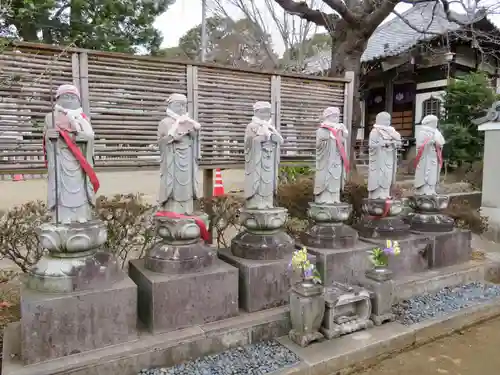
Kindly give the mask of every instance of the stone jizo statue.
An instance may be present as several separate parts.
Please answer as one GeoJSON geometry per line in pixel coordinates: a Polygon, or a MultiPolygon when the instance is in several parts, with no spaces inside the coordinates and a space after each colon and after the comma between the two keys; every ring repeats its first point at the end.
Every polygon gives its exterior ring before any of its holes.
{"type": "Polygon", "coordinates": [[[442,148],[446,142],[438,128],[438,118],[432,114],[424,117],[419,131],[416,136],[416,141],[417,155],[415,161],[415,167],[416,167],[414,183],[415,191],[415,195],[436,195],[436,189],[439,183],[441,169],[443,160],[442,155],[442,148]]]}
{"type": "Polygon", "coordinates": [[[78,89],[72,85],[61,85],[56,92],[56,102],[52,113],[47,114],[45,118],[44,137],[44,150],[46,157],[46,163],[48,171],[48,206],[53,215],[53,221],[59,224],[84,223],[92,220],[95,203],[95,195],[99,187],[99,182],[93,168],[94,133],[89,120],[82,108],[78,89]]]}
{"type": "Polygon", "coordinates": [[[185,95],[179,94],[172,94],[167,101],[167,117],[160,122],[158,129],[158,140],[161,157],[160,170],[161,180],[159,198],[160,211],[171,212],[184,215],[191,215],[194,210],[194,200],[200,196],[200,185],[198,169],[198,164],[200,156],[199,133],[201,127],[199,123],[189,117],[187,110],[187,99],[185,95]]]}
{"type": "Polygon", "coordinates": [[[340,203],[340,194],[345,182],[349,166],[349,160],[347,154],[348,131],[344,124],[340,123],[340,110],[336,107],[330,107],[324,110],[322,118],[323,120],[319,128],[316,132],[316,167],[314,193],[316,203],[321,204],[329,204],[340,203]]]}
{"type": "Polygon", "coordinates": [[[391,186],[395,181],[397,169],[397,150],[401,143],[401,136],[391,125],[391,117],[389,113],[385,112],[381,112],[376,117],[376,122],[374,125],[369,137],[369,162],[368,183],[369,199],[387,199],[391,198],[391,186]]]}
{"type": "Polygon", "coordinates": [[[280,147],[283,142],[283,138],[272,124],[271,111],[271,104],[268,102],[256,102],[253,107],[254,111],[254,115],[251,122],[247,126],[245,134],[245,182],[244,191],[247,209],[266,209],[273,208],[273,199],[277,187],[280,155],[280,147]]]}

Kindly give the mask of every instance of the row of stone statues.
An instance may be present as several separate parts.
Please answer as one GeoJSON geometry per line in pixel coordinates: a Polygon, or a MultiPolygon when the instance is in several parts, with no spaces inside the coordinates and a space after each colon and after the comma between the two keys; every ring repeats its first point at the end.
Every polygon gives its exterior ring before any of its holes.
{"type": "MultiPolygon", "coordinates": [[[[81,107],[78,89],[71,85],[63,85],[57,91],[54,112],[46,116],[45,148],[49,172],[49,186],[48,205],[59,223],[84,222],[91,220],[96,190],[96,178],[88,173],[93,163],[93,146],[94,132],[81,107]],[[71,135],[82,155],[76,155],[72,150],[72,143],[66,135],[63,139],[60,134],[71,135]],[[89,166],[83,167],[82,157],[89,166]]],[[[193,201],[200,197],[200,185],[198,167],[200,156],[199,123],[189,117],[187,113],[187,97],[181,94],[173,94],[168,99],[167,117],[160,122],[158,129],[159,148],[161,155],[161,179],[159,201],[162,210],[186,214],[193,214],[193,201]]],[[[250,209],[267,209],[273,207],[273,198],[277,187],[280,147],[284,140],[272,123],[270,102],[257,102],[254,106],[254,115],[245,132],[245,189],[246,207],[250,209]]],[[[314,190],[315,202],[321,204],[340,203],[340,194],[349,171],[348,144],[348,130],[340,121],[340,110],[334,106],[324,110],[320,126],[316,133],[316,173],[314,190]]],[[[391,125],[391,116],[383,111],[377,117],[369,138],[370,160],[368,178],[369,199],[386,199],[390,197],[397,170],[397,151],[401,143],[401,136],[391,125]]],[[[415,195],[435,195],[442,164],[441,150],[445,142],[437,127],[437,118],[431,115],[424,118],[421,128],[416,137],[417,149],[417,158],[415,178],[415,195]]]]}

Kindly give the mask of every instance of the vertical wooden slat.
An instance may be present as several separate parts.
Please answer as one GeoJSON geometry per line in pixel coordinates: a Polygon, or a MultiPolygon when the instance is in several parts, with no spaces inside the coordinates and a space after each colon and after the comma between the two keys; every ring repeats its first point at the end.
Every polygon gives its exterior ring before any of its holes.
{"type": "Polygon", "coordinates": [[[79,53],[73,53],[72,56],[72,67],[73,81],[73,85],[76,86],[80,93],[81,93],[80,72],[79,53]]]}
{"type": "Polygon", "coordinates": [[[282,160],[287,160],[301,162],[313,162],[315,153],[315,132],[319,124],[321,114],[325,108],[332,106],[340,107],[342,113],[344,110],[345,82],[339,82],[290,77],[284,76],[281,80],[281,133],[285,141],[283,147],[281,148],[282,160]]]}
{"type": "Polygon", "coordinates": [[[281,122],[281,95],[280,97],[281,89],[281,77],[276,75],[272,77],[271,86],[271,93],[272,91],[271,101],[273,112],[273,120],[276,125],[277,129],[280,130],[281,122]]]}
{"type": "Polygon", "coordinates": [[[90,107],[90,94],[89,89],[88,66],[88,54],[85,52],[81,52],[79,55],[80,59],[79,60],[79,70],[80,86],[80,90],[82,101],[82,108],[85,114],[90,118],[91,114],[90,107]]]}
{"type": "MultiPolygon", "coordinates": [[[[271,101],[273,110],[273,117],[285,139],[284,156],[290,160],[311,161],[314,156],[314,132],[317,127],[320,113],[328,106],[339,106],[348,122],[351,104],[344,104],[344,97],[349,98],[344,79],[328,79],[270,74],[203,65],[198,66],[149,57],[80,50],[68,50],[52,46],[23,44],[4,51],[0,56],[0,72],[3,78],[0,87],[0,172],[11,174],[21,170],[25,173],[32,171],[35,176],[43,169],[41,128],[46,114],[51,111],[50,97],[57,86],[73,82],[80,89],[83,109],[91,117],[96,136],[96,158],[98,167],[118,167],[135,168],[158,165],[157,125],[165,115],[165,100],[171,93],[183,93],[189,98],[189,113],[201,123],[202,166],[206,168],[242,166],[244,161],[244,131],[253,114],[252,106],[257,101],[271,101]]],[[[210,190],[211,181],[205,187],[210,190]]]]}
{"type": "MultiPolygon", "coordinates": [[[[357,134],[352,134],[353,109],[354,79],[360,79],[356,78],[354,72],[350,71],[345,72],[345,78],[351,81],[345,84],[344,101],[344,112],[343,121],[349,132],[347,145],[351,145],[351,137],[357,137],[357,134]]],[[[349,158],[350,157],[351,147],[347,148],[349,158]]],[[[360,105],[360,103],[356,103],[356,105],[360,105]]]]}

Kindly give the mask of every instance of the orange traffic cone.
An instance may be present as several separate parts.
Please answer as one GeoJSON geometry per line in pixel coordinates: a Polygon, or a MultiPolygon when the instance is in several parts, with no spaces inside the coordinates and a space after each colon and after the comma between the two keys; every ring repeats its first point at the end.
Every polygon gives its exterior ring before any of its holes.
{"type": "Polygon", "coordinates": [[[221,171],[220,169],[216,169],[215,174],[215,179],[213,191],[213,195],[214,197],[221,196],[225,194],[224,189],[221,171]]]}

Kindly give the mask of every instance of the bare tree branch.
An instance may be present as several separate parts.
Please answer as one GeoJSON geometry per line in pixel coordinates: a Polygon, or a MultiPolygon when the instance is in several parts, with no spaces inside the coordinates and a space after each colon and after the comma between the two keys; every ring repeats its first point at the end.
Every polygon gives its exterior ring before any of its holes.
{"type": "Polygon", "coordinates": [[[281,6],[285,11],[292,15],[295,15],[299,17],[308,21],[324,27],[331,33],[335,28],[336,23],[339,21],[340,17],[336,14],[328,14],[320,10],[310,8],[305,1],[299,2],[292,0],[274,0],[277,4],[281,6]]]}
{"type": "Polygon", "coordinates": [[[336,12],[348,23],[353,26],[359,26],[360,20],[361,20],[359,16],[354,14],[346,5],[342,0],[323,0],[323,2],[336,12]]]}

